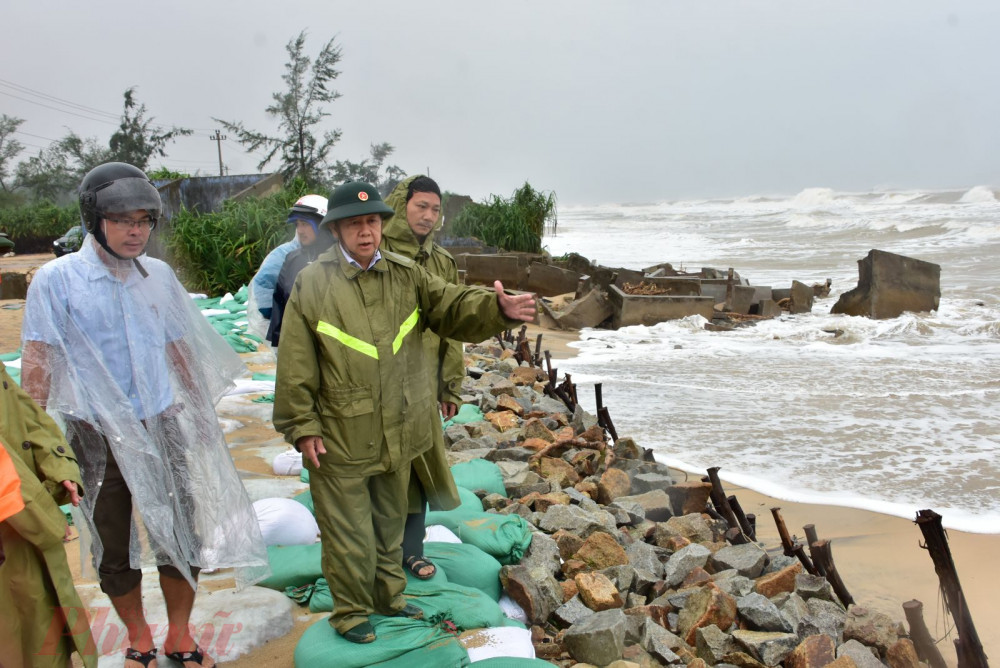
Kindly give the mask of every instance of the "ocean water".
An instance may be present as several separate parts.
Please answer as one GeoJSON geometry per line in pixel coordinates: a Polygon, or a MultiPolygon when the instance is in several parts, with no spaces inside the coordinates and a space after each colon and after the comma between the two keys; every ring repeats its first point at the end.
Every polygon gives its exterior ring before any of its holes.
{"type": "Polygon", "coordinates": [[[722,479],[781,499],[864,508],[912,519],[919,509],[931,508],[943,516],[945,527],[980,533],[1000,533],[1000,204],[993,189],[981,186],[959,191],[845,193],[809,188],[796,196],[560,207],[558,228],[542,242],[554,256],[574,251],[603,265],[638,269],[665,261],[691,272],[701,267],[733,268],[753,285],[789,287],[793,279],[812,284],[832,279],[831,297],[817,300],[811,314],[787,316],[730,332],[707,332],[700,317],[614,331],[583,330],[576,358],[559,361],[559,373],[571,372],[584,406],[593,409],[593,383],[599,382],[617,432],[655,450],[658,460],[701,476],[709,466],[719,466],[722,479]],[[874,248],[940,264],[942,293],[939,311],[880,320],[829,314],[838,295],[858,285],[857,263],[874,248]]]}

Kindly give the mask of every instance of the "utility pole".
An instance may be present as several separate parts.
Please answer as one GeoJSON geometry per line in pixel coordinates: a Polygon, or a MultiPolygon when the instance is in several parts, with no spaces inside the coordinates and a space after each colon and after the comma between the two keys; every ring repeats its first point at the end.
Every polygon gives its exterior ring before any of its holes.
{"type": "Polygon", "coordinates": [[[221,147],[221,141],[228,139],[226,136],[220,134],[220,131],[217,129],[214,136],[210,136],[209,139],[217,142],[219,162],[219,175],[222,176],[224,175],[224,170],[222,158],[221,147]]]}

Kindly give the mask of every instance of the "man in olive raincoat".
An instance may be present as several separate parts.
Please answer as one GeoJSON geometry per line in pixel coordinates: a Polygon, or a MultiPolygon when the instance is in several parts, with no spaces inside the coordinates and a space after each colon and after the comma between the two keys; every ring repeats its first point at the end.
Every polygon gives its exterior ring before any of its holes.
{"type": "MultiPolygon", "coordinates": [[[[384,224],[382,247],[411,259],[432,274],[454,284],[459,282],[457,265],[451,254],[433,241],[435,232],[441,222],[441,194],[438,184],[427,176],[417,175],[408,178],[399,183],[386,199],[386,204],[394,209],[395,215],[384,224]]],[[[428,500],[433,510],[449,510],[458,506],[460,501],[447,461],[442,430],[437,428],[433,431],[434,445],[413,461],[409,495],[410,505],[404,533],[403,546],[404,565],[419,579],[432,578],[437,568],[423,556],[425,512],[428,500]]],[[[446,420],[454,417],[461,403],[460,394],[465,371],[461,342],[442,338],[428,329],[423,335],[431,391],[437,398],[441,414],[446,420]]]]}
{"type": "Polygon", "coordinates": [[[433,429],[441,429],[427,373],[422,332],[428,327],[444,337],[477,342],[536,315],[532,295],[507,295],[498,281],[492,291],[448,284],[399,254],[379,250],[383,221],[394,214],[371,184],[350,181],[332,192],[324,221],[340,242],[303,270],[296,281],[285,312],[279,348],[273,425],[302,453],[310,481],[323,547],[323,570],[335,602],[330,624],[349,641],[363,643],[375,641],[375,630],[368,617],[377,614],[422,618],[423,612],[402,597],[406,582],[402,564],[402,543],[411,461],[433,445],[433,429]]]}
{"type": "Polygon", "coordinates": [[[56,424],[14,381],[0,363],[0,469],[3,488],[10,489],[12,478],[20,482],[20,509],[0,521],[0,543],[4,557],[0,567],[0,664],[5,667],[66,667],[71,652],[78,651],[87,667],[96,666],[96,651],[83,605],[74,587],[63,542],[67,522],[58,504],[70,502],[78,504],[82,488],[82,479],[74,454],[56,424]]]}

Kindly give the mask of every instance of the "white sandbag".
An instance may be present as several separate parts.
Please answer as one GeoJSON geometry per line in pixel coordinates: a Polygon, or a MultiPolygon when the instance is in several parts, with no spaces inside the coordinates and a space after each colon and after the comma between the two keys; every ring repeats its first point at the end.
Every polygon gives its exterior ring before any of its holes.
{"type": "Polygon", "coordinates": [[[448,528],[441,525],[431,525],[426,527],[425,532],[424,542],[460,543],[462,542],[458,536],[448,528]]]}
{"type": "Polygon", "coordinates": [[[508,594],[504,593],[498,601],[499,606],[506,617],[523,623],[527,625],[529,624],[528,616],[520,605],[511,598],[508,594]]]}
{"type": "Polygon", "coordinates": [[[269,546],[276,545],[307,545],[316,542],[320,530],[313,515],[304,505],[294,500],[285,498],[265,498],[253,503],[265,544],[269,546]]]}
{"type": "Polygon", "coordinates": [[[531,641],[531,630],[514,627],[495,627],[475,630],[464,633],[458,638],[466,649],[471,663],[497,657],[535,658],[534,648],[531,641]]]}
{"type": "Polygon", "coordinates": [[[299,475],[303,468],[302,459],[302,453],[292,449],[290,449],[275,456],[272,466],[274,474],[279,475],[299,475]]]}

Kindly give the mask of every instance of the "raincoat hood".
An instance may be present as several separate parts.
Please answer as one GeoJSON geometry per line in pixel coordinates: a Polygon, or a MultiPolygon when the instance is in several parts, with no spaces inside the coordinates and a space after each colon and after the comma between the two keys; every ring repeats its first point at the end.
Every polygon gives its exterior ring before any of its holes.
{"type": "Polygon", "coordinates": [[[406,211],[406,196],[409,185],[414,180],[424,175],[418,174],[409,177],[399,183],[385,200],[386,204],[393,208],[395,215],[383,224],[383,247],[387,244],[395,251],[412,258],[417,256],[420,251],[430,255],[435,235],[441,228],[444,216],[439,216],[434,228],[420,244],[407,222],[406,211]]]}

